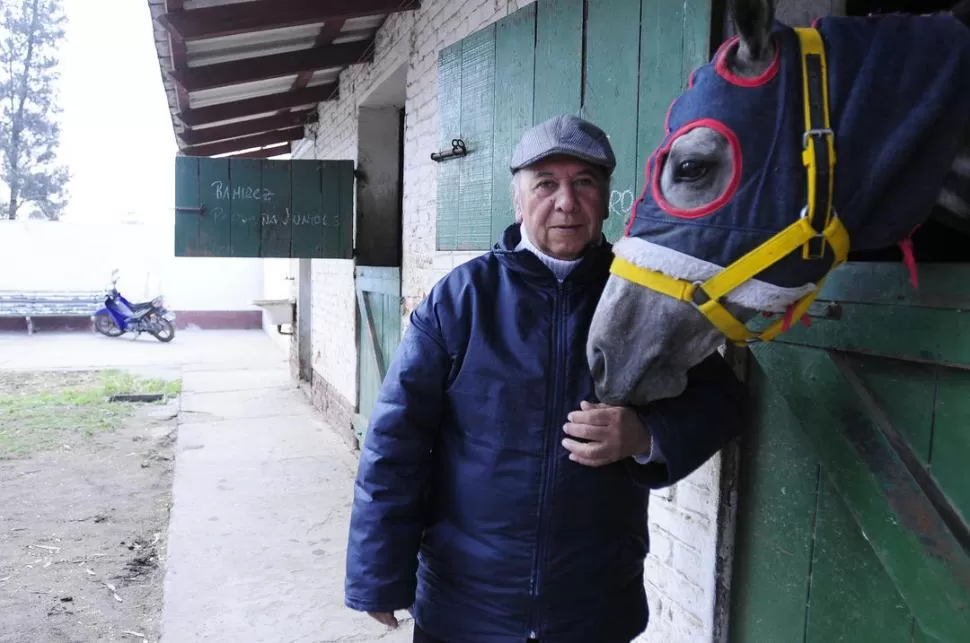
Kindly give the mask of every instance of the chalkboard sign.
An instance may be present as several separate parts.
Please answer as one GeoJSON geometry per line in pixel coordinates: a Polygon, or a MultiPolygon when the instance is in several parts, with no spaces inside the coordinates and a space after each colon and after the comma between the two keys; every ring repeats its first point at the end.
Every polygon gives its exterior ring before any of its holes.
{"type": "Polygon", "coordinates": [[[228,257],[351,258],[353,242],[353,161],[285,160],[177,156],[175,166],[175,257],[228,257]]]}

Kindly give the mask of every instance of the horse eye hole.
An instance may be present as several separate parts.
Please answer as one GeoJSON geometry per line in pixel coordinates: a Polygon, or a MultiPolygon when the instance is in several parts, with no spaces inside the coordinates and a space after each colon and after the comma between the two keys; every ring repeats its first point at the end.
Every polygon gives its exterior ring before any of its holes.
{"type": "Polygon", "coordinates": [[[674,179],[679,182],[691,182],[696,181],[706,176],[710,169],[710,163],[701,160],[689,159],[679,163],[676,168],[674,179]]]}

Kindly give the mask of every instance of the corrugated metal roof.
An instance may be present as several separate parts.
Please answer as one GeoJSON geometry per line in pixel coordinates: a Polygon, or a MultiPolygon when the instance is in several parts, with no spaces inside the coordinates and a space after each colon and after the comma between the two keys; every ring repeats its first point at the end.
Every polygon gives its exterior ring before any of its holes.
{"type": "Polygon", "coordinates": [[[191,10],[210,7],[244,3],[251,0],[184,0],[183,7],[186,10],[191,10]]]}
{"type": "MultiPolygon", "coordinates": [[[[294,11],[304,11],[299,15],[285,14],[285,3],[270,3],[266,0],[167,0],[171,13],[167,9],[166,0],[147,0],[151,12],[155,45],[176,136],[188,129],[178,115],[186,110],[199,115],[191,119],[194,130],[202,131],[216,125],[232,125],[291,111],[302,111],[334,94],[340,71],[361,51],[368,57],[373,47],[361,50],[360,43],[371,41],[388,15],[379,0],[362,0],[355,5],[345,5],[344,19],[327,20],[327,2],[321,2],[319,7],[302,3],[294,11]],[[248,60],[259,61],[269,56],[277,56],[278,67],[253,67],[269,77],[261,79],[245,78],[232,63],[248,60]],[[185,81],[194,91],[183,90],[171,75],[177,69],[192,70],[194,81],[185,81]],[[247,8],[232,8],[235,13],[219,12],[218,7],[247,4],[247,8]],[[265,4],[272,7],[263,24],[262,9],[265,4]],[[167,14],[174,17],[163,24],[157,20],[167,14]],[[241,23],[236,17],[247,13],[249,18],[241,23]],[[179,33],[186,33],[190,40],[182,42],[179,33]],[[274,25],[272,29],[260,29],[259,24],[274,25]],[[299,62],[290,54],[303,52],[299,62]],[[334,50],[320,50],[325,46],[334,46],[334,50]],[[340,44],[357,49],[339,49],[340,44]],[[362,15],[374,10],[386,12],[362,15]],[[250,30],[241,32],[240,23],[250,30]],[[207,10],[197,14],[191,13],[199,9],[207,10]]],[[[416,9],[420,3],[415,0],[397,0],[387,4],[393,11],[416,9]]],[[[188,146],[179,138],[180,150],[188,146]]]]}
{"type": "Polygon", "coordinates": [[[187,64],[191,67],[224,62],[312,48],[324,23],[314,24],[212,38],[187,42],[187,64]]]}
{"type": "Polygon", "coordinates": [[[296,74],[267,80],[238,84],[230,86],[197,91],[190,94],[190,108],[198,108],[238,100],[242,100],[289,90],[298,76],[296,74]]]}

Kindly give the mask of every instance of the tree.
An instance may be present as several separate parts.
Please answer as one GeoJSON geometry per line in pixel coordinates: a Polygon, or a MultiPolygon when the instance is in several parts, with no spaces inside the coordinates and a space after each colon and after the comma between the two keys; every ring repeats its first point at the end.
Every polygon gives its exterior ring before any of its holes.
{"type": "Polygon", "coordinates": [[[59,110],[56,104],[57,52],[64,35],[65,18],[60,0],[4,0],[0,19],[0,179],[6,186],[0,219],[12,219],[37,212],[52,220],[58,219],[65,204],[69,174],[66,168],[57,163],[56,152],[60,137],[60,128],[55,118],[59,110]]]}

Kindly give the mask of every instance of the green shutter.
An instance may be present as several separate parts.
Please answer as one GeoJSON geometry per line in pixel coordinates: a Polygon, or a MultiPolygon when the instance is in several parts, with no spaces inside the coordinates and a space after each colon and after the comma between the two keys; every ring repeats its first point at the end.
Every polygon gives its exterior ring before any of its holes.
{"type": "Polygon", "coordinates": [[[352,198],[354,183],[353,161],[279,160],[264,160],[178,156],[175,169],[176,183],[175,257],[239,257],[352,258],[352,198]]]}
{"type": "Polygon", "coordinates": [[[604,232],[611,241],[622,235],[626,216],[633,204],[637,178],[642,172],[638,164],[637,129],[638,117],[639,67],[640,11],[640,1],[589,0],[587,32],[587,68],[592,71],[585,78],[583,117],[599,125],[610,137],[617,161],[609,204],[609,216],[604,226],[604,232]]]}
{"type": "Polygon", "coordinates": [[[439,58],[439,146],[441,150],[451,149],[452,139],[463,139],[468,151],[467,156],[440,161],[438,169],[438,250],[472,250],[487,249],[491,244],[492,152],[495,63],[495,28],[494,24],[441,51],[439,58]]]}
{"type": "Polygon", "coordinates": [[[498,241],[504,229],[515,220],[511,196],[509,163],[514,147],[522,133],[532,126],[533,118],[533,93],[535,57],[534,37],[535,33],[535,4],[531,4],[496,23],[495,66],[495,82],[491,219],[491,243],[498,241]]]}
{"type": "Polygon", "coordinates": [[[176,157],[175,168],[175,230],[174,239],[176,256],[196,256],[204,254],[199,246],[200,199],[198,157],[176,157]]]}
{"type": "MultiPolygon", "coordinates": [[[[261,242],[261,202],[254,199],[237,199],[230,201],[231,223],[230,235],[232,256],[241,257],[249,257],[258,256],[261,242]]],[[[235,159],[231,163],[232,182],[244,185],[258,186],[261,193],[262,189],[262,162],[258,159],[235,159]]]]}
{"type": "Polygon", "coordinates": [[[568,113],[579,115],[581,111],[583,67],[582,51],[583,47],[583,0],[538,0],[536,8],[535,60],[535,102],[533,122],[539,123],[559,114],[568,113]]]}
{"type": "MultiPolygon", "coordinates": [[[[230,256],[231,214],[231,199],[211,199],[207,201],[208,209],[198,217],[199,246],[204,247],[204,251],[211,256],[221,257],[230,256]]],[[[229,160],[224,158],[211,158],[199,162],[199,183],[202,194],[208,189],[214,192],[227,189],[230,184],[229,175],[229,160]]]]}
{"type": "MultiPolygon", "coordinates": [[[[438,150],[451,150],[453,140],[460,137],[461,115],[461,79],[462,41],[456,43],[439,52],[437,81],[438,85],[438,150]]],[[[453,158],[437,163],[437,250],[453,250],[458,247],[459,233],[460,187],[459,170],[462,158],[453,158]]]]}
{"type": "Polygon", "coordinates": [[[493,24],[465,39],[462,45],[461,129],[460,134],[469,151],[469,155],[459,160],[460,201],[458,205],[459,231],[457,250],[476,250],[491,246],[492,151],[495,62],[495,28],[493,24]]]}
{"type": "MultiPolygon", "coordinates": [[[[262,193],[259,199],[261,207],[261,257],[286,257],[290,255],[292,236],[290,211],[289,207],[292,199],[289,165],[284,161],[266,159],[262,161],[262,193]]],[[[312,189],[320,187],[316,185],[307,189],[312,189]]],[[[243,197],[248,196],[248,191],[243,197]]]]}

